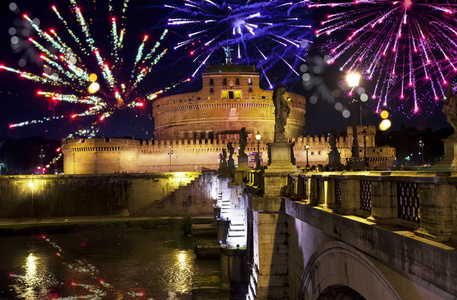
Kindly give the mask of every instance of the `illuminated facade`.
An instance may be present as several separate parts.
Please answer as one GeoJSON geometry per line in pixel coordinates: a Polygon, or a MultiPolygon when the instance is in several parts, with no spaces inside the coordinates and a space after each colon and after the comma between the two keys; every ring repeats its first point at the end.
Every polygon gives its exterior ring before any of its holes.
{"type": "MultiPolygon", "coordinates": [[[[208,66],[203,76],[203,88],[197,92],[174,95],[155,100],[153,104],[153,113],[155,125],[155,140],[136,140],[132,138],[105,138],[65,140],[62,145],[64,156],[64,173],[69,174],[93,174],[123,172],[132,173],[182,171],[200,171],[206,169],[219,169],[220,155],[230,141],[235,149],[233,158],[237,164],[238,134],[241,128],[245,127],[248,134],[247,150],[249,155],[249,166],[254,167],[254,155],[259,149],[263,165],[267,166],[268,158],[267,143],[272,142],[274,137],[274,108],[271,90],[262,90],[259,86],[259,76],[254,67],[230,65],[224,66],[208,66]],[[254,138],[258,131],[262,137],[259,142],[254,138]]],[[[305,167],[308,161],[311,166],[327,165],[330,149],[328,136],[305,136],[305,122],[306,100],[303,96],[293,93],[285,93],[291,110],[286,127],[286,134],[294,144],[294,153],[297,166],[305,167]],[[308,154],[305,150],[305,145],[309,145],[308,154]]],[[[374,138],[376,131],[375,126],[369,126],[366,137],[367,157],[371,166],[387,167],[392,165],[395,158],[395,149],[388,147],[376,147],[374,138]]],[[[337,142],[343,165],[351,155],[352,128],[348,127],[348,137],[340,137],[337,142]]],[[[361,158],[364,154],[364,139],[362,132],[365,127],[361,126],[357,127],[361,158]]]]}
{"type": "MultiPolygon", "coordinates": [[[[176,139],[210,139],[219,138],[227,132],[239,131],[244,126],[247,132],[259,132],[267,140],[273,140],[274,118],[274,107],[272,99],[273,90],[262,90],[259,85],[259,73],[255,72],[255,67],[235,65],[208,66],[202,77],[202,87],[201,91],[168,96],[155,100],[153,105],[154,129],[155,138],[159,140],[176,139]]],[[[286,137],[298,137],[305,134],[306,99],[301,95],[293,93],[286,93],[285,97],[289,100],[291,111],[286,128],[286,137]]]]}

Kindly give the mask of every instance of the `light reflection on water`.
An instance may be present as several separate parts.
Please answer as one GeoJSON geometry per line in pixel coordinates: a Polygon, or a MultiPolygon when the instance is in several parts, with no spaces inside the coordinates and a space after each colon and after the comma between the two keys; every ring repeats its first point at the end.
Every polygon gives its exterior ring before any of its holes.
{"type": "Polygon", "coordinates": [[[0,237],[0,262],[0,299],[54,299],[59,298],[74,299],[78,297],[92,295],[94,299],[114,299],[120,296],[124,299],[133,299],[145,292],[145,298],[164,299],[191,299],[192,279],[193,275],[213,272],[219,270],[219,264],[216,260],[196,261],[193,249],[194,239],[187,237],[183,237],[180,232],[167,230],[156,230],[122,230],[118,232],[103,230],[95,232],[86,232],[75,234],[57,234],[49,236],[50,240],[61,247],[63,251],[57,251],[46,242],[30,237],[0,237]]]}

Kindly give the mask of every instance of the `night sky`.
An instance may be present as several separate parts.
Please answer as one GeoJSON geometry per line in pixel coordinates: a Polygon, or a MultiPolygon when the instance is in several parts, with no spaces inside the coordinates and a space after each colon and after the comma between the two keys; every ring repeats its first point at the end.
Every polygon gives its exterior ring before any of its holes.
{"type": "MultiPolygon", "coordinates": [[[[16,74],[0,70],[0,137],[13,138],[22,138],[32,136],[41,136],[54,139],[62,139],[84,122],[67,119],[9,129],[9,124],[72,112],[76,108],[74,104],[53,104],[44,97],[37,96],[36,91],[41,88],[40,84],[22,79],[16,74]]],[[[0,25],[0,64],[38,74],[42,73],[42,67],[33,62],[38,54],[33,46],[28,46],[17,53],[11,48],[9,28],[17,26],[24,12],[32,18],[38,17],[41,21],[40,28],[48,29],[54,26],[60,34],[65,30],[51,9],[51,5],[57,4],[60,12],[65,12],[69,19],[75,19],[70,15],[69,1],[29,1],[17,0],[20,14],[13,13],[3,1],[0,7],[1,12],[0,25]],[[26,64],[23,68],[17,64],[21,58],[26,58],[26,64]]],[[[154,42],[160,35],[166,22],[166,10],[160,8],[164,1],[131,1],[127,16],[126,59],[133,59],[143,34],[149,34],[154,42]]],[[[343,132],[352,120],[345,118],[334,108],[334,104],[328,103],[323,96],[318,96],[319,100],[313,105],[309,100],[316,90],[307,90],[303,87],[301,79],[287,84],[291,91],[303,94],[308,100],[307,106],[306,127],[307,134],[323,134],[333,127],[343,132]]],[[[105,120],[97,137],[120,137],[128,135],[144,139],[151,139],[153,127],[151,108],[151,101],[147,101],[145,109],[133,111],[122,111],[105,120]]],[[[184,51],[171,51],[172,45],[167,46],[171,49],[159,64],[141,85],[143,92],[156,91],[169,84],[183,78],[190,77],[196,65],[192,63],[191,58],[187,58],[184,51]]],[[[393,129],[398,130],[401,123],[419,129],[448,127],[440,106],[427,118],[408,119],[400,114],[392,116],[393,129]]],[[[343,77],[336,67],[328,67],[320,76],[330,92],[338,88],[343,77]]],[[[96,44],[100,49],[104,49],[103,41],[106,41],[110,29],[108,21],[105,27],[97,26],[96,44]]],[[[171,93],[180,93],[186,91],[194,91],[200,88],[201,81],[196,80],[171,91],[171,93]]],[[[367,125],[378,125],[382,118],[366,109],[363,120],[367,125]]],[[[94,14],[97,24],[108,18],[105,7],[99,7],[94,14]]],[[[311,49],[307,61],[315,55],[323,56],[326,52],[319,48],[311,49]]],[[[335,100],[346,106],[350,99],[342,92],[335,100]]],[[[171,31],[168,41],[180,41],[180,33],[171,31]]],[[[92,1],[78,1],[85,12],[92,1]]],[[[277,75],[288,70],[279,69],[277,75]]],[[[266,82],[261,82],[262,88],[266,88],[266,82]]],[[[36,38],[37,34],[33,31],[32,36],[36,38]]],[[[361,81],[361,85],[369,84],[361,81]]]]}

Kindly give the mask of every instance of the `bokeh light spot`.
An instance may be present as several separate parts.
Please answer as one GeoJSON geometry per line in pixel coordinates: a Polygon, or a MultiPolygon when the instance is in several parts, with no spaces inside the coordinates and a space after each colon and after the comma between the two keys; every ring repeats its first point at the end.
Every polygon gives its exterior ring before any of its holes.
{"type": "Polygon", "coordinates": [[[383,110],[380,115],[381,115],[382,119],[386,119],[390,116],[389,115],[388,111],[384,110],[383,110]]]}

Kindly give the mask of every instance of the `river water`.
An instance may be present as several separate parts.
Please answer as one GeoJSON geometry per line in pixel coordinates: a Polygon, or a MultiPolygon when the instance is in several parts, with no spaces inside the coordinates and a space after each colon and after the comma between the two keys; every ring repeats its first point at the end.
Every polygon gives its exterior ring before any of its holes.
{"type": "Polygon", "coordinates": [[[96,230],[71,233],[28,236],[0,237],[0,299],[155,299],[191,299],[192,279],[195,274],[208,274],[219,271],[219,260],[197,260],[193,248],[196,241],[201,238],[186,237],[177,229],[125,229],[103,227],[96,230]]]}

